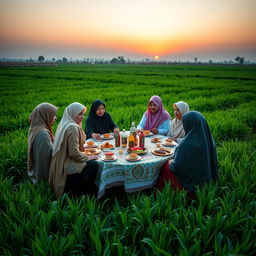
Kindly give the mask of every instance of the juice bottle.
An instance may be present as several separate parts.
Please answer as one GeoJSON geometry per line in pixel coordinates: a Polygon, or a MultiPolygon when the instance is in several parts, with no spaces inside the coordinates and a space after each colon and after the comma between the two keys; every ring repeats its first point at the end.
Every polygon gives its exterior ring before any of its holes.
{"type": "Polygon", "coordinates": [[[127,137],[125,129],[124,128],[121,136],[121,143],[123,148],[126,148],[127,146],[127,137]]]}
{"type": "Polygon", "coordinates": [[[137,135],[137,131],[135,126],[135,122],[132,122],[132,125],[130,129],[130,133],[134,136],[134,146],[138,145],[137,135]]]}
{"type": "Polygon", "coordinates": [[[128,139],[128,147],[130,148],[135,146],[135,141],[134,136],[131,131],[128,139]]]}
{"type": "Polygon", "coordinates": [[[115,141],[115,147],[120,147],[120,134],[119,130],[117,130],[114,135],[115,141]]]}
{"type": "Polygon", "coordinates": [[[139,146],[143,148],[145,147],[145,138],[144,134],[143,129],[142,129],[139,136],[139,146]]]}

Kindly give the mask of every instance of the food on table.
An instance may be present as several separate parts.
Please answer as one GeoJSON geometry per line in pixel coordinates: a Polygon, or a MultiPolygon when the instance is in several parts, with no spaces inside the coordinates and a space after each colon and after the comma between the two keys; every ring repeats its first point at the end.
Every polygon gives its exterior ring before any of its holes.
{"type": "Polygon", "coordinates": [[[88,147],[90,147],[94,145],[94,141],[87,141],[86,143],[88,147]]]}
{"type": "Polygon", "coordinates": [[[132,154],[129,154],[129,159],[132,160],[136,160],[138,158],[138,154],[134,153],[130,153],[132,154]]]}
{"type": "Polygon", "coordinates": [[[144,151],[147,149],[140,147],[131,147],[129,151],[133,153],[141,154],[146,152],[144,151]]]}
{"type": "Polygon", "coordinates": [[[114,157],[114,153],[112,152],[109,152],[105,153],[105,159],[108,160],[112,160],[114,157]]]}
{"type": "Polygon", "coordinates": [[[155,153],[164,155],[169,154],[170,154],[170,150],[168,150],[164,148],[160,148],[156,150],[154,150],[155,153]]]}
{"type": "Polygon", "coordinates": [[[144,135],[146,136],[150,135],[150,130],[144,130],[144,135]]]}
{"type": "Polygon", "coordinates": [[[85,154],[92,154],[97,153],[97,149],[93,148],[87,148],[89,149],[85,149],[84,153],[85,151],[85,154]]]}
{"type": "Polygon", "coordinates": [[[156,137],[154,138],[153,139],[152,137],[151,142],[155,143],[160,142],[160,138],[156,137]]]}
{"type": "Polygon", "coordinates": [[[165,145],[166,145],[170,146],[174,144],[174,140],[170,138],[167,138],[165,141],[165,145]]]}
{"type": "Polygon", "coordinates": [[[100,148],[103,149],[109,148],[113,148],[114,147],[111,143],[107,142],[106,142],[102,144],[101,144],[100,148]]]}
{"type": "Polygon", "coordinates": [[[120,155],[123,154],[124,151],[121,149],[119,149],[118,152],[120,155]]]}
{"type": "Polygon", "coordinates": [[[103,138],[108,139],[112,136],[108,133],[105,134],[103,134],[103,138]]]}

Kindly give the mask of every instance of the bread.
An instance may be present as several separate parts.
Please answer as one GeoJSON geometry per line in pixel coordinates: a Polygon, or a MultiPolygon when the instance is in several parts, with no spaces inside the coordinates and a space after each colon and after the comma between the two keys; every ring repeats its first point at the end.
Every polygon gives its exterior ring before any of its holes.
{"type": "Polygon", "coordinates": [[[148,136],[150,134],[150,130],[144,130],[143,133],[144,131],[144,135],[148,136]]]}
{"type": "Polygon", "coordinates": [[[134,160],[138,158],[138,154],[134,153],[132,153],[129,155],[129,159],[134,160]]]}
{"type": "Polygon", "coordinates": [[[104,134],[103,133],[103,137],[107,139],[110,138],[110,134],[108,133],[104,134]]]}

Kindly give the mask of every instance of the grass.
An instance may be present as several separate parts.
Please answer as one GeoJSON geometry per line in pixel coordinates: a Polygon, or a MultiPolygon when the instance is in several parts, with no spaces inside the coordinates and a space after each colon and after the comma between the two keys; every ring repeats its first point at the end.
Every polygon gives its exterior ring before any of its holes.
{"type": "Polygon", "coordinates": [[[255,197],[256,189],[256,142],[255,138],[256,122],[255,108],[256,104],[256,66],[216,66],[184,65],[162,66],[108,65],[62,65],[55,67],[25,67],[0,68],[1,107],[0,116],[0,246],[0,255],[254,255],[256,251],[256,202],[255,197]],[[125,195],[119,192],[106,197],[100,201],[84,196],[76,200],[69,198],[65,195],[57,202],[47,184],[31,185],[26,173],[26,159],[28,123],[28,116],[37,104],[47,101],[59,107],[58,120],[54,127],[55,130],[65,108],[70,103],[76,101],[83,103],[89,108],[92,101],[97,98],[106,102],[107,109],[120,128],[128,129],[132,121],[139,122],[150,97],[155,94],[161,96],[165,107],[173,117],[172,104],[180,100],[187,101],[191,109],[200,111],[205,115],[217,145],[220,180],[215,184],[210,184],[197,190],[197,200],[189,204],[185,193],[175,193],[167,185],[162,193],[142,192],[125,195]]]}

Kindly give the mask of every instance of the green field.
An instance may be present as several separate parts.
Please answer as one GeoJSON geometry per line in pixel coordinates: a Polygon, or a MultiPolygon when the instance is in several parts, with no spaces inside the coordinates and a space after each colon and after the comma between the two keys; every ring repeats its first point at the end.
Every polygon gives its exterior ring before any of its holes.
{"type": "Polygon", "coordinates": [[[186,65],[62,65],[54,67],[0,67],[1,102],[0,133],[0,255],[256,255],[256,159],[255,155],[256,147],[256,66],[186,65]],[[58,118],[53,130],[55,130],[66,106],[75,101],[85,104],[89,108],[93,100],[98,98],[104,101],[116,124],[122,129],[129,129],[132,121],[138,123],[147,107],[147,102],[152,95],[159,95],[162,99],[165,107],[173,117],[172,103],[182,100],[187,102],[192,110],[200,111],[205,115],[217,145],[220,178],[218,182],[204,187],[197,191],[198,200],[188,204],[185,193],[175,193],[167,187],[162,193],[144,192],[118,196],[113,193],[99,201],[85,196],[76,201],[65,196],[57,202],[46,184],[33,186],[28,179],[26,172],[27,135],[29,126],[28,117],[35,106],[42,102],[49,102],[59,107],[58,118]]]}

